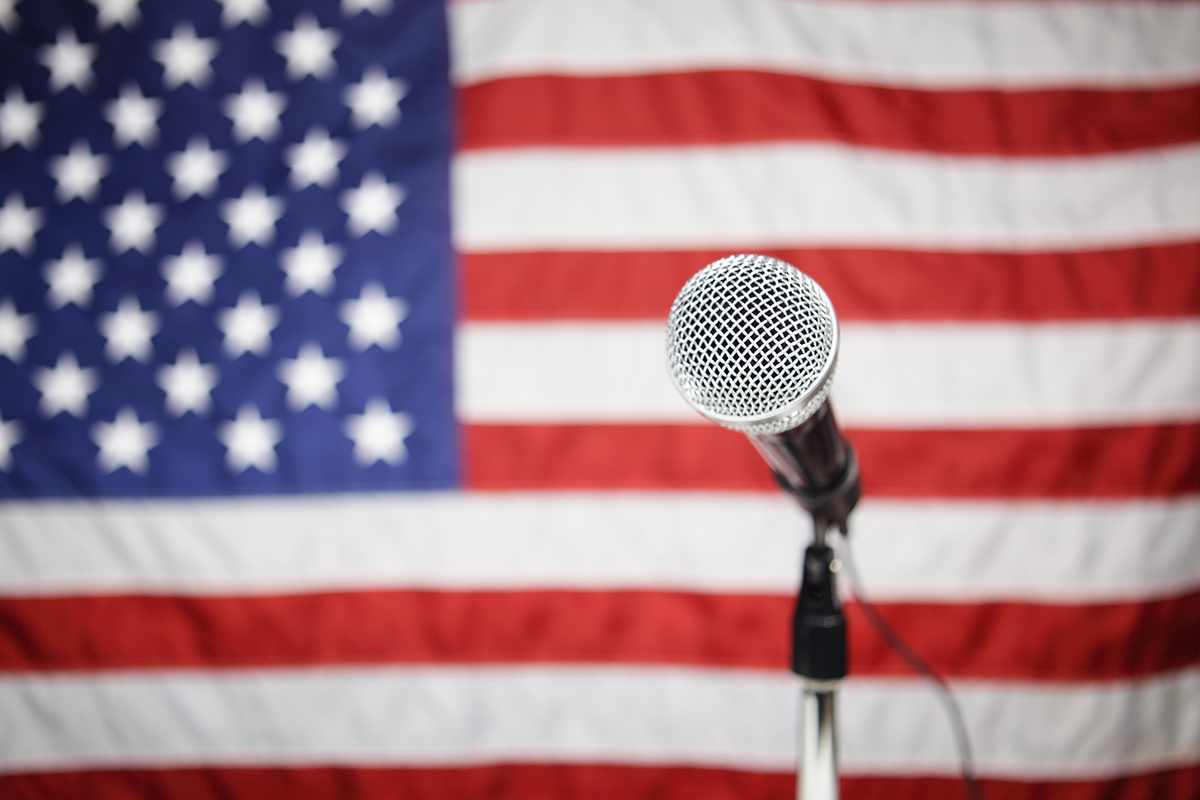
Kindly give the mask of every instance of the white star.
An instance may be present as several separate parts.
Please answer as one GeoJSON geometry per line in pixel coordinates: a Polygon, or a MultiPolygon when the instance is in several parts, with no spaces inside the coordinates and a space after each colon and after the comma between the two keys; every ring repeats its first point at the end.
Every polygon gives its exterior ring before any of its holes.
{"type": "Polygon", "coordinates": [[[222,274],[222,261],[220,256],[207,253],[202,243],[198,241],[190,241],[183,248],[180,256],[168,256],[162,260],[162,275],[168,284],[165,291],[166,298],[174,307],[191,300],[201,305],[211,302],[214,290],[213,283],[222,274]]]}
{"type": "Polygon", "coordinates": [[[326,79],[335,73],[337,65],[332,53],[340,43],[341,34],[332,29],[321,29],[312,14],[303,14],[297,18],[293,31],[280,32],[275,39],[275,48],[287,61],[287,75],[290,80],[299,80],[309,74],[321,79],[326,79]]]}
{"type": "Polygon", "coordinates": [[[9,471],[13,462],[11,452],[12,448],[23,440],[23,429],[18,421],[5,421],[0,416],[0,470],[9,471]]]}
{"type": "Polygon", "coordinates": [[[97,368],[80,368],[73,352],[60,353],[54,368],[37,367],[31,371],[31,381],[41,394],[38,407],[39,413],[48,418],[64,412],[81,419],[88,415],[88,396],[98,389],[100,382],[97,368]]]}
{"type": "Polygon", "coordinates": [[[364,11],[368,11],[377,16],[384,16],[393,8],[393,0],[342,0],[341,5],[341,10],[344,15],[349,16],[353,16],[364,11]]]}
{"type": "Polygon", "coordinates": [[[285,287],[291,295],[298,296],[310,290],[320,295],[327,295],[334,285],[333,272],[342,264],[343,250],[339,245],[325,243],[321,234],[314,230],[308,230],[302,236],[296,248],[284,249],[281,253],[281,262],[286,275],[285,287]]]}
{"type": "Polygon", "coordinates": [[[219,214],[229,227],[229,241],[234,248],[241,248],[252,242],[264,246],[269,245],[275,237],[275,225],[284,213],[284,202],[280,197],[268,197],[260,184],[246,188],[239,198],[222,201],[219,214]]]}
{"type": "Polygon", "coordinates": [[[48,261],[43,268],[43,277],[49,285],[47,302],[50,308],[59,309],[72,302],[79,308],[87,308],[93,300],[93,288],[100,279],[102,272],[100,259],[87,259],[79,243],[71,243],[64,248],[61,259],[56,261],[48,261]]]}
{"type": "Polygon", "coordinates": [[[165,405],[168,412],[175,417],[180,417],[190,411],[198,415],[207,415],[212,408],[211,393],[219,381],[217,366],[210,364],[201,364],[194,349],[186,348],[178,353],[175,364],[161,366],[156,373],[156,382],[166,394],[165,405]]]}
{"type": "Polygon", "coordinates": [[[18,313],[14,301],[8,297],[0,306],[0,356],[5,356],[14,363],[20,363],[26,355],[26,343],[34,335],[36,328],[36,317],[33,313],[25,314],[18,313]]]}
{"type": "Polygon", "coordinates": [[[62,29],[59,34],[55,44],[42,46],[38,51],[38,59],[50,72],[50,89],[54,92],[59,92],[73,85],[82,92],[88,90],[94,79],[92,64],[96,55],[97,48],[96,44],[84,44],[79,42],[74,31],[70,29],[62,29]]]}
{"type": "Polygon", "coordinates": [[[339,307],[339,318],[350,327],[349,341],[358,350],[365,350],[373,344],[385,349],[395,349],[402,342],[398,324],[408,315],[407,305],[402,298],[388,298],[381,284],[372,282],[364,286],[358,299],[343,301],[339,307]]]}
{"type": "Polygon", "coordinates": [[[132,407],[126,406],[121,409],[112,423],[98,422],[92,426],[91,435],[94,442],[99,448],[97,461],[100,468],[109,474],[124,466],[136,474],[143,474],[149,470],[148,451],[159,443],[160,437],[156,425],[150,422],[142,423],[132,407]]]}
{"type": "Polygon", "coordinates": [[[335,409],[338,402],[337,383],[344,379],[346,370],[341,359],[324,357],[322,348],[316,342],[308,342],[301,346],[297,359],[280,359],[276,374],[288,388],[286,399],[291,409],[299,411],[313,404],[327,411],[335,409]]]}
{"type": "Polygon", "coordinates": [[[353,454],[356,461],[361,467],[367,467],[379,461],[384,461],[394,467],[402,463],[408,458],[404,440],[415,429],[411,415],[393,411],[385,399],[377,397],[369,400],[362,415],[348,415],[343,426],[346,433],[355,443],[353,454]]]}
{"type": "Polygon", "coordinates": [[[98,9],[97,25],[100,30],[106,30],[116,25],[120,25],[127,30],[131,30],[140,21],[141,15],[138,8],[139,0],[89,0],[90,3],[98,9]]]}
{"type": "Polygon", "coordinates": [[[228,167],[229,155],[222,151],[213,151],[207,139],[197,136],[191,139],[183,152],[168,154],[166,161],[167,170],[174,179],[172,191],[177,200],[186,200],[195,194],[205,198],[217,191],[219,175],[228,167]]]}
{"type": "Polygon", "coordinates": [[[227,468],[236,473],[240,473],[253,466],[264,473],[274,471],[277,465],[277,457],[273,448],[283,439],[282,426],[277,420],[263,420],[257,407],[247,404],[239,409],[236,420],[218,425],[218,438],[227,447],[226,462],[227,468]]]}
{"type": "Polygon", "coordinates": [[[130,357],[139,362],[145,363],[152,359],[153,353],[151,339],[160,329],[158,312],[144,311],[135,297],[127,294],[119,302],[117,311],[98,315],[97,326],[106,339],[105,355],[116,364],[130,357]]]}
{"type": "Polygon", "coordinates": [[[109,244],[114,253],[119,254],[135,249],[144,254],[150,253],[156,243],[156,230],[165,218],[162,204],[147,204],[141,188],[128,190],[121,205],[106,208],[102,214],[104,223],[111,233],[109,244]]]}
{"type": "Polygon", "coordinates": [[[223,113],[233,121],[233,138],[241,144],[257,137],[265,142],[276,138],[280,129],[279,117],[286,105],[286,95],[282,92],[268,92],[261,78],[253,77],[245,80],[240,94],[227,96],[222,105],[223,113]]]}
{"type": "Polygon", "coordinates": [[[338,180],[338,163],[346,156],[347,146],[338,140],[331,139],[324,128],[314,127],[307,132],[302,143],[288,146],[285,151],[285,160],[290,168],[290,182],[293,188],[301,189],[313,184],[317,184],[324,188],[331,188],[338,180]]]}
{"type": "Polygon", "coordinates": [[[399,78],[389,79],[385,71],[377,66],[371,66],[364,71],[362,81],[356,84],[348,84],[343,91],[343,101],[351,110],[353,124],[360,129],[364,129],[372,125],[389,126],[401,117],[399,102],[407,94],[408,88],[406,83],[399,78]]]}
{"type": "Polygon", "coordinates": [[[240,295],[237,305],[233,308],[219,310],[216,315],[217,324],[225,336],[223,346],[230,358],[236,358],[247,352],[260,356],[267,356],[271,346],[271,332],[279,324],[280,312],[276,306],[262,304],[259,293],[248,289],[240,295]]]}
{"type": "Polygon", "coordinates": [[[28,255],[35,246],[35,236],[42,226],[44,215],[43,210],[36,208],[27,208],[21,195],[15,192],[9,195],[3,207],[0,207],[0,254],[12,248],[23,255],[28,255]]]}
{"type": "Polygon", "coordinates": [[[93,154],[87,141],[81,140],[73,144],[67,155],[53,156],[48,159],[48,171],[57,182],[56,197],[60,203],[66,203],[77,197],[89,202],[94,198],[99,189],[100,180],[107,174],[110,160],[108,156],[93,154]]]}
{"type": "Polygon", "coordinates": [[[202,89],[212,78],[211,62],[220,48],[217,38],[197,38],[191,22],[181,22],[176,24],[171,38],[150,43],[152,57],[164,67],[164,86],[169,90],[187,83],[202,89]]]}
{"type": "Polygon", "coordinates": [[[396,210],[405,198],[405,190],[400,183],[388,184],[379,172],[373,171],[365,175],[358,188],[344,190],[339,196],[340,207],[348,216],[348,228],[353,235],[361,236],[372,230],[385,235],[395,229],[398,224],[396,210]]]}
{"type": "Polygon", "coordinates": [[[45,114],[45,104],[41,102],[29,103],[21,87],[13,86],[8,89],[5,100],[0,106],[0,148],[6,148],[19,143],[27,150],[32,151],[39,141],[39,125],[45,114]]]}
{"type": "Polygon", "coordinates": [[[221,18],[221,22],[224,27],[232,28],[244,21],[256,26],[269,17],[269,9],[266,0],[217,0],[223,7],[221,18]]]}
{"type": "Polygon", "coordinates": [[[19,26],[20,20],[15,11],[15,7],[19,0],[0,0],[0,27],[10,34],[14,34],[19,26]]]}
{"type": "Polygon", "coordinates": [[[124,148],[135,142],[148,149],[153,146],[158,138],[157,122],[162,112],[162,99],[145,97],[138,86],[134,84],[128,84],[121,89],[119,97],[105,104],[104,113],[105,119],[114,127],[114,141],[117,148],[124,148]]]}

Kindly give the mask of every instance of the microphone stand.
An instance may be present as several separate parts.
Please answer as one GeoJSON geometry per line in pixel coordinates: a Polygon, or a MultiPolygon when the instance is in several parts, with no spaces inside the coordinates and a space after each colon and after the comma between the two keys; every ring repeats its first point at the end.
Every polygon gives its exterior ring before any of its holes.
{"type": "Polygon", "coordinates": [[[792,670],[803,679],[803,689],[800,725],[799,773],[797,783],[797,800],[839,800],[835,716],[835,695],[838,684],[847,673],[846,623],[834,582],[834,552],[825,543],[828,521],[814,513],[814,543],[805,549],[801,587],[793,617],[793,639],[792,670]]]}
{"type": "Polygon", "coordinates": [[[781,487],[794,496],[813,519],[814,540],[804,551],[800,589],[793,615],[792,634],[792,671],[803,679],[803,688],[799,737],[797,800],[839,800],[835,714],[835,694],[840,681],[847,673],[846,619],[836,589],[834,574],[837,569],[834,551],[825,543],[831,524],[847,532],[847,518],[859,499],[860,489],[857,457],[847,445],[845,469],[838,480],[826,488],[815,490],[798,485],[776,471],[776,478],[781,487]]]}
{"type": "Polygon", "coordinates": [[[846,621],[834,583],[835,557],[826,540],[831,525],[846,533],[848,518],[861,495],[858,460],[851,445],[840,434],[827,401],[801,425],[778,434],[753,434],[748,438],[772,468],[778,485],[793,496],[813,519],[814,541],[805,549],[800,590],[793,616],[792,670],[803,679],[803,691],[797,800],[839,800],[835,726],[835,696],[838,683],[847,675],[846,621]]]}

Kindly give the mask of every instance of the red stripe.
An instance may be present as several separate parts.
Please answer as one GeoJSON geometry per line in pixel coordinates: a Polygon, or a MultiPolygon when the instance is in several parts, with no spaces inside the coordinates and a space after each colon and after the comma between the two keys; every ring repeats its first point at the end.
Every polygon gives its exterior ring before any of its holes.
{"type": "Polygon", "coordinates": [[[1030,91],[930,90],[838,83],[804,76],[750,71],[709,71],[629,76],[573,77],[543,75],[500,79],[461,88],[461,147],[468,148],[547,146],[662,146],[794,140],[834,141],[863,146],[957,154],[1000,154],[1014,156],[1062,156],[1165,146],[1200,140],[1200,85],[1167,88],[1106,90],[1060,89],[1030,91]]]}
{"type": "MultiPolygon", "coordinates": [[[[787,260],[814,278],[829,294],[842,319],[890,320],[1030,320],[1200,316],[1200,243],[1100,251],[1022,254],[924,252],[862,249],[748,249],[787,260]]],[[[726,250],[646,252],[538,252],[464,255],[463,313],[467,319],[665,319],[673,299],[686,280],[707,263],[730,254],[726,250]]]]}
{"type": "Polygon", "coordinates": [[[786,597],[687,594],[654,591],[582,592],[528,590],[505,592],[366,591],[282,596],[216,597],[112,596],[49,598],[7,598],[0,600],[0,669],[11,671],[211,666],[230,667],[355,663],[624,662],[786,667],[786,637],[790,600],[786,597]]]}
{"type": "MultiPolygon", "coordinates": [[[[139,797],[166,800],[444,800],[448,798],[480,800],[770,800],[790,800],[796,796],[794,775],[693,767],[562,764],[523,764],[443,768],[301,767],[218,767],[179,769],[81,771],[0,776],[0,795],[23,800],[132,800],[139,797]]],[[[1086,781],[1034,782],[987,780],[980,782],[988,800],[1193,800],[1200,795],[1200,765],[1119,778],[1086,781]]],[[[965,796],[961,782],[950,777],[842,777],[841,787],[844,800],[960,800],[965,796]]]]}
{"type": "MultiPolygon", "coordinates": [[[[953,604],[878,604],[880,612],[914,650],[945,676],[1029,680],[1092,680],[1115,679],[1175,669],[1200,662],[1200,638],[1193,633],[1200,628],[1200,592],[1181,597],[1140,603],[1078,605],[1074,606],[1022,603],[953,604]]],[[[912,674],[870,627],[858,605],[848,606],[852,671],[861,674],[912,674]]]]}
{"type": "MultiPolygon", "coordinates": [[[[655,591],[530,591],[492,592],[370,591],[281,596],[214,597],[112,596],[53,598],[7,598],[0,601],[0,670],[19,671],[420,663],[600,663],[677,664],[787,670],[792,599],[785,596],[703,594],[655,591]]],[[[1200,663],[1200,592],[1176,598],[1116,604],[1054,605],[1021,603],[880,605],[881,611],[911,646],[941,672],[956,677],[1079,681],[1115,679],[1158,673],[1200,663]]],[[[848,606],[852,674],[910,675],[909,671],[876,636],[856,604],[848,606]]]]}
{"type": "MultiPolygon", "coordinates": [[[[848,434],[858,451],[865,494],[876,497],[928,497],[1035,498],[1168,496],[1200,492],[1200,424],[1109,428],[1022,430],[849,430],[848,434]]],[[[467,425],[462,428],[466,448],[465,483],[474,490],[605,489],[646,489],[777,490],[768,469],[743,435],[711,425],[613,425],[467,425]]]]}

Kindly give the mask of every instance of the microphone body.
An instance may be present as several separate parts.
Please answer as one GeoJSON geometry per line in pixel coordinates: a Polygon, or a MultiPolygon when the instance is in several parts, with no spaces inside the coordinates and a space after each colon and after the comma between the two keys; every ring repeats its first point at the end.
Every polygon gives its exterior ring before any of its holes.
{"type": "Polygon", "coordinates": [[[829,401],[825,401],[814,415],[796,427],[777,434],[748,434],[750,441],[772,469],[780,486],[791,494],[818,520],[818,524],[846,529],[848,516],[860,498],[861,492],[856,454],[837,426],[829,401]]]}
{"type": "Polygon", "coordinates": [[[820,533],[830,524],[845,531],[848,516],[861,495],[857,461],[853,448],[838,429],[828,398],[837,360],[839,336],[832,304],[817,284],[790,264],[766,256],[738,255],[713,262],[691,278],[676,297],[667,322],[667,364],[675,387],[698,412],[718,424],[745,433],[776,475],[777,482],[811,513],[820,533]]]}

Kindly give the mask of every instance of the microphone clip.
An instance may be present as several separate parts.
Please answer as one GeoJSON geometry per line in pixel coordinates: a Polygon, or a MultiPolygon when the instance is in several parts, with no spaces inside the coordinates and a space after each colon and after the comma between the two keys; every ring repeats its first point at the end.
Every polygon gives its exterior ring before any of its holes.
{"type": "Polygon", "coordinates": [[[847,675],[846,619],[836,589],[834,574],[837,564],[833,549],[823,544],[814,544],[805,549],[801,586],[793,616],[792,671],[810,681],[835,681],[847,675]]]}
{"type": "Polygon", "coordinates": [[[848,458],[845,470],[836,482],[821,489],[795,485],[777,470],[773,472],[777,484],[796,499],[801,506],[812,515],[818,543],[823,543],[823,533],[830,526],[837,527],[844,535],[848,530],[847,519],[861,497],[861,486],[858,461],[853,448],[848,447],[848,458]]]}

